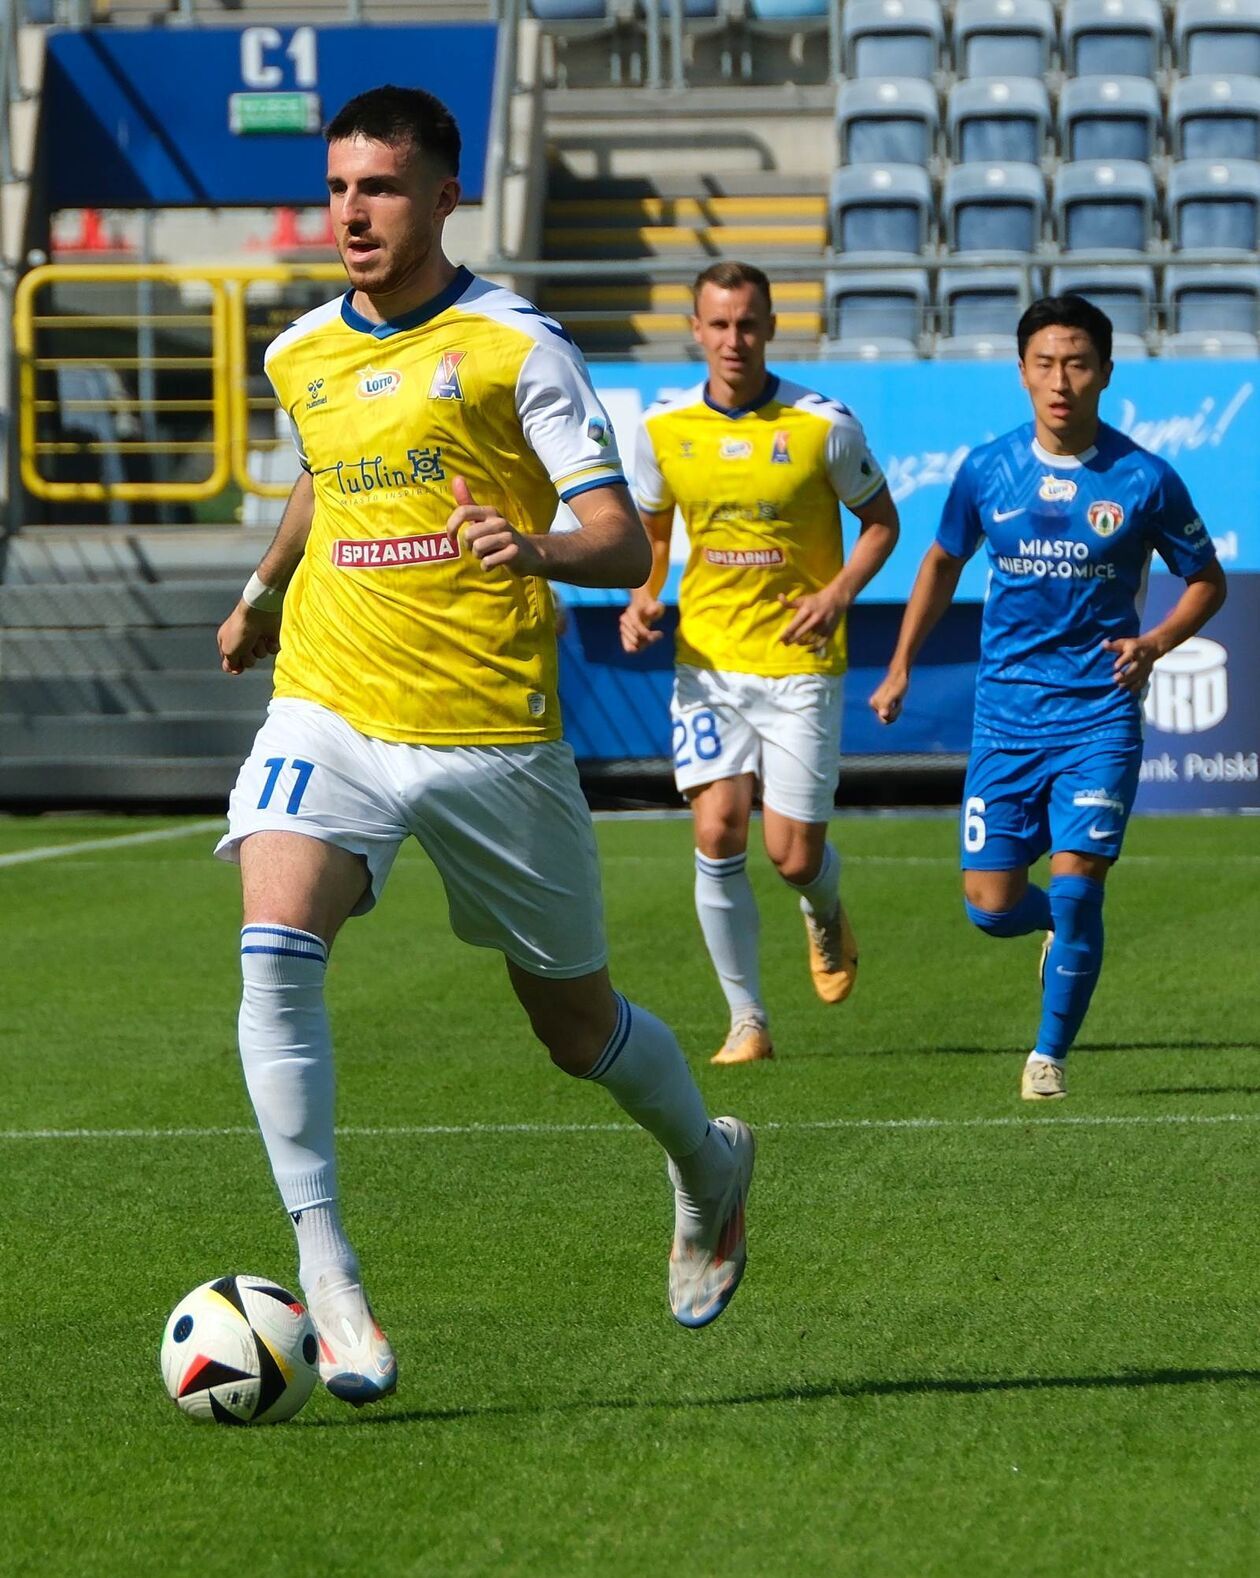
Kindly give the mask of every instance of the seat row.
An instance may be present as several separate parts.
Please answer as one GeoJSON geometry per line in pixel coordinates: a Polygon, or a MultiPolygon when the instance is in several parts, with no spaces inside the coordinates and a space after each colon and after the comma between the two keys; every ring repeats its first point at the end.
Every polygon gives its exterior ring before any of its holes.
{"type": "Polygon", "coordinates": [[[943,127],[937,93],[928,82],[912,78],[850,80],[838,92],[836,121],[842,163],[891,162],[926,165],[940,153],[942,129],[946,156],[956,162],[1009,161],[1036,164],[1052,153],[1052,137],[1064,160],[1119,159],[1151,161],[1165,144],[1174,158],[1260,158],[1260,78],[1227,75],[1179,78],[1173,85],[1166,105],[1152,80],[1132,76],[1071,78],[1063,84],[1055,112],[1044,81],[1039,78],[971,78],[954,83],[946,97],[943,127]]]}
{"type": "Polygon", "coordinates": [[[1260,244],[1260,161],[1191,159],[1170,164],[1163,202],[1151,166],[1132,160],[1087,160],[1060,165],[1051,198],[1044,173],[1036,164],[982,163],[952,165],[945,174],[938,208],[927,171],[913,164],[851,165],[834,172],[830,196],[830,229],[836,252],[914,258],[928,254],[936,244],[937,229],[946,252],[981,255],[1037,253],[1048,240],[1064,252],[1144,254],[1162,238],[1176,251],[1250,256],[1260,244]]]}

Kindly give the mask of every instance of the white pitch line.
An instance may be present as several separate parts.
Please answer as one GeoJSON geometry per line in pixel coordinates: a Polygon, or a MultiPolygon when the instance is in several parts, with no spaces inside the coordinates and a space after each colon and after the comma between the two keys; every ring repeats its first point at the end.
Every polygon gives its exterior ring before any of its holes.
{"type": "Polygon", "coordinates": [[[224,829],[226,825],[224,818],[215,818],[181,825],[177,828],[163,828],[122,835],[84,840],[63,845],[45,846],[0,855],[0,868],[59,858],[67,858],[90,852],[168,841],[224,829]]]}
{"type": "MultiPolygon", "coordinates": [[[[757,1132],[878,1131],[890,1132],[1061,1127],[1151,1127],[1260,1124],[1260,1112],[1223,1114],[1079,1115],[984,1117],[959,1119],[924,1117],[878,1119],[870,1118],[768,1121],[756,1125],[757,1132]]],[[[403,1138],[509,1136],[541,1137],[580,1134],[625,1136],[640,1132],[635,1126],[616,1124],[587,1124],[476,1123],[463,1125],[338,1126],[339,1137],[384,1139],[403,1138]]],[[[41,1141],[179,1140],[256,1136],[253,1126],[218,1127],[0,1130],[0,1142],[41,1141]]]]}

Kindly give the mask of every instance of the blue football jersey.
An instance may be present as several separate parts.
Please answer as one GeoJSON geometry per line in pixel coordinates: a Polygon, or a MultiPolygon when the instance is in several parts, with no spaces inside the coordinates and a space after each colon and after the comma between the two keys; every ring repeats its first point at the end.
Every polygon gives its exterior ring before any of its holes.
{"type": "Polygon", "coordinates": [[[975,740],[991,743],[1071,743],[1090,738],[1140,738],[1140,699],[1119,688],[1113,679],[1114,654],[1101,649],[1103,640],[1137,635],[1151,551],[1157,551],[1172,572],[1184,578],[1199,572],[1215,559],[1215,548],[1182,480],[1166,462],[1107,425],[1100,425],[1094,447],[1080,456],[1052,456],[1036,442],[1031,422],[972,451],[958,472],[943,511],[936,542],[951,555],[969,559],[984,538],[991,572],[983,616],[975,714],[975,740]]]}

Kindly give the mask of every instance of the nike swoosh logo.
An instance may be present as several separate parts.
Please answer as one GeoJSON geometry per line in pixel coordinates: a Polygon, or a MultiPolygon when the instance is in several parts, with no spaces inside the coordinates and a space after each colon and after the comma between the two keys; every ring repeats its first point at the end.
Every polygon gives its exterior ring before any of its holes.
{"type": "Polygon", "coordinates": [[[1000,523],[1026,512],[1024,507],[1017,508],[1003,511],[993,510],[992,515],[992,519],[994,523],[1000,523]]]}
{"type": "Polygon", "coordinates": [[[1088,831],[1088,835],[1091,840],[1096,841],[1104,840],[1114,836],[1114,830],[1100,830],[1092,826],[1088,831]]]}

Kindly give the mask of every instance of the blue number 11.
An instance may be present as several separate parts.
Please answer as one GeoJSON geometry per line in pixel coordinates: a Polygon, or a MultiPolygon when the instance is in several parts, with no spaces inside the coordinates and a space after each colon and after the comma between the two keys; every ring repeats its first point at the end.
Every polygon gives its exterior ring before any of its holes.
{"type": "MultiPolygon", "coordinates": [[[[294,815],[298,812],[304,794],[314,769],[314,763],[294,758],[292,765],[295,770],[295,781],[285,808],[287,814],[294,815]]],[[[286,764],[286,758],[268,758],[265,764],[269,772],[258,804],[258,809],[267,809],[277,786],[279,776],[286,764]]]]}

